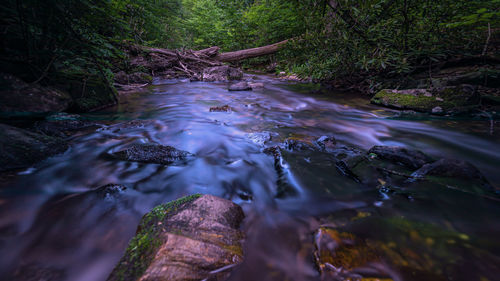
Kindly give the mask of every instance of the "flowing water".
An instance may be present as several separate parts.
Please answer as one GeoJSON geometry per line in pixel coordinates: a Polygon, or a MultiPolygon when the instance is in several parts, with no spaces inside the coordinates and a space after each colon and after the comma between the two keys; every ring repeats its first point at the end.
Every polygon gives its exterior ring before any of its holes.
{"type": "MultiPolygon", "coordinates": [[[[429,267],[421,266],[423,271],[434,266],[459,265],[448,270],[457,273],[450,277],[442,273],[444,280],[492,280],[500,275],[500,202],[494,198],[483,197],[458,191],[424,188],[408,196],[380,192],[376,187],[358,183],[338,172],[328,155],[317,152],[284,152],[286,179],[293,192],[276,198],[278,176],[274,167],[274,159],[262,152],[264,147],[281,144],[288,137],[311,139],[326,135],[334,135],[339,145],[347,145],[366,150],[375,145],[398,145],[418,149],[436,158],[449,157],[466,160],[477,166],[493,185],[500,182],[500,125],[496,120],[491,128],[489,121],[464,119],[426,118],[416,115],[406,119],[392,111],[369,105],[366,100],[355,95],[320,91],[316,85],[286,83],[263,76],[253,76],[253,80],[265,83],[265,89],[248,92],[228,92],[226,83],[191,83],[180,80],[158,80],[147,90],[122,96],[119,106],[84,116],[88,119],[98,120],[105,125],[98,129],[73,137],[72,146],[66,153],[51,158],[20,174],[16,182],[0,190],[0,276],[7,276],[17,270],[46,269],[41,273],[70,281],[104,280],[122,255],[142,215],[157,205],[188,194],[198,193],[211,194],[232,200],[243,207],[247,216],[243,226],[248,235],[244,247],[246,261],[234,271],[230,280],[320,280],[312,255],[314,234],[319,225],[328,221],[332,224],[370,216],[384,218],[402,218],[418,222],[414,228],[422,224],[433,225],[437,229],[459,233],[463,240],[447,240],[453,247],[437,248],[442,244],[435,243],[436,256],[426,256],[429,267]],[[115,151],[129,144],[142,142],[169,145],[196,155],[193,160],[183,164],[166,167],[161,165],[124,162],[103,157],[105,153],[115,151]],[[124,185],[128,188],[119,197],[94,195],[78,196],[90,190],[111,183],[124,185]],[[229,112],[209,112],[210,107],[226,105],[233,109],[229,112]]],[[[382,224],[363,225],[359,233],[388,234],[398,247],[422,253],[428,251],[404,234],[392,232],[382,224]]],[[[395,280],[422,280],[383,263],[380,266],[395,280]]],[[[436,238],[422,237],[429,247],[436,238]]]]}

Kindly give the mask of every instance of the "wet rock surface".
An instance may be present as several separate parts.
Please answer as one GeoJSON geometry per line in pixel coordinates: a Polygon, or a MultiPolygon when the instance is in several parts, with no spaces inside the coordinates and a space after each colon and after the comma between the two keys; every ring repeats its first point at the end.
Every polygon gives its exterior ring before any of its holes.
{"type": "Polygon", "coordinates": [[[243,72],[239,69],[227,66],[215,66],[208,68],[204,69],[202,75],[202,79],[203,81],[212,82],[218,81],[219,82],[225,82],[233,80],[241,80],[243,76],[243,72]]]}
{"type": "Polygon", "coordinates": [[[8,125],[0,124],[0,171],[5,171],[13,169],[18,169],[27,168],[36,163],[56,154],[64,152],[68,147],[67,143],[59,138],[46,136],[8,125]]]}
{"type": "Polygon", "coordinates": [[[228,89],[230,91],[245,91],[252,90],[252,88],[249,84],[249,83],[243,81],[241,82],[240,82],[230,85],[228,89]]]}
{"type": "Polygon", "coordinates": [[[232,110],[230,106],[229,105],[226,105],[222,106],[210,107],[209,112],[231,112],[232,110]]]}
{"type": "Polygon", "coordinates": [[[396,146],[375,146],[368,151],[369,154],[375,154],[376,156],[389,161],[406,166],[407,167],[415,170],[419,168],[428,163],[433,162],[433,159],[426,155],[420,151],[396,146]]]}
{"type": "Polygon", "coordinates": [[[241,207],[227,200],[209,195],[192,195],[157,207],[143,217],[137,231],[136,235],[131,241],[124,255],[109,277],[108,281],[129,280],[146,280],[150,281],[163,280],[225,280],[232,268],[243,260],[241,244],[244,235],[238,229],[244,217],[241,207]]]}
{"type": "Polygon", "coordinates": [[[188,152],[180,150],[173,147],[155,144],[134,144],[122,150],[109,154],[118,159],[125,161],[148,163],[160,164],[165,165],[170,165],[176,163],[181,163],[189,159],[187,158],[193,156],[188,152]]]}

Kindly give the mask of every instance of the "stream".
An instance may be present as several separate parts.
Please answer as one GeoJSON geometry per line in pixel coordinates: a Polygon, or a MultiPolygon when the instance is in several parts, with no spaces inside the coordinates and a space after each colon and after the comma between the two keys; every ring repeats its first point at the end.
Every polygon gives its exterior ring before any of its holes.
{"type": "MultiPolygon", "coordinates": [[[[402,115],[395,111],[374,106],[358,95],[321,90],[318,85],[286,82],[265,76],[247,75],[248,79],[266,84],[263,89],[240,92],[227,92],[227,83],[190,82],[183,80],[155,80],[152,86],[136,93],[124,94],[117,106],[83,116],[88,120],[100,121],[102,127],[72,136],[72,147],[63,154],[48,159],[21,173],[15,183],[0,190],[0,277],[14,274],[19,270],[32,270],[55,280],[82,281],[105,280],[122,255],[142,216],[157,205],[194,193],[211,194],[231,200],[241,205],[247,215],[243,227],[247,235],[244,246],[245,260],[232,274],[231,280],[321,280],[312,255],[315,230],[332,216],[335,226],[341,221],[352,221],[351,217],[379,216],[404,218],[460,233],[468,239],[452,242],[460,244],[478,254],[472,258],[467,250],[457,247],[436,250],[437,255],[427,257],[430,264],[452,263],[461,265],[454,276],[443,275],[445,280],[493,280],[491,276],[500,276],[500,201],[451,190],[443,191],[430,187],[402,196],[397,193],[383,192],[372,186],[356,182],[338,172],[327,154],[316,152],[284,152],[285,177],[292,192],[277,197],[277,175],[273,158],[263,152],[264,148],[281,144],[288,138],[314,140],[324,135],[336,137],[337,145],[352,146],[365,151],[376,145],[396,145],[417,149],[437,159],[447,157],[465,160],[476,166],[495,187],[500,183],[500,122],[496,119],[492,124],[487,120],[455,119],[414,114],[402,115]],[[148,143],[152,142],[170,146],[193,153],[196,157],[186,163],[170,166],[119,161],[102,156],[132,143],[148,143]],[[88,191],[112,183],[128,187],[118,196],[77,196],[88,191]],[[210,112],[210,107],[231,106],[230,112],[210,112]]],[[[380,264],[397,280],[422,280],[421,276],[413,278],[386,264],[380,264]]],[[[366,233],[382,233],[390,231],[383,225],[373,224],[362,229],[366,233]]],[[[397,246],[406,247],[404,236],[390,232],[397,246]]],[[[408,247],[417,252],[426,250],[412,244],[408,247]]]]}

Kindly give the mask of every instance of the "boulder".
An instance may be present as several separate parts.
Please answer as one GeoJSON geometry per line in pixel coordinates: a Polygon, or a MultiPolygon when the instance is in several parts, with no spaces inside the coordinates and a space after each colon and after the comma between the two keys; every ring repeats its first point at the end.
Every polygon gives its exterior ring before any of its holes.
{"type": "Polygon", "coordinates": [[[400,164],[414,170],[418,169],[424,165],[433,161],[433,159],[428,156],[420,151],[397,146],[375,146],[367,152],[371,155],[375,155],[380,158],[398,164],[400,164]]]}
{"type": "Polygon", "coordinates": [[[26,113],[48,114],[56,112],[60,112],[65,110],[70,106],[72,99],[67,93],[50,87],[43,87],[37,84],[29,84],[9,74],[0,74],[0,114],[9,116],[13,114],[26,113]]]}
{"type": "Polygon", "coordinates": [[[241,207],[227,200],[208,195],[202,195],[198,194],[182,198],[172,202],[155,207],[152,211],[143,216],[135,236],[131,241],[124,255],[109,277],[107,281],[152,281],[167,280],[171,281],[200,280],[223,280],[227,278],[231,268],[242,262],[243,258],[241,243],[244,234],[238,229],[244,217],[241,207]]]}
{"type": "Polygon", "coordinates": [[[27,168],[36,163],[46,158],[56,154],[64,152],[68,147],[66,142],[59,138],[46,136],[15,127],[2,124],[0,124],[0,172],[15,169],[20,169],[27,168]]]}
{"type": "Polygon", "coordinates": [[[234,80],[241,80],[243,76],[243,72],[239,69],[224,65],[222,66],[216,66],[207,68],[203,70],[202,79],[203,81],[210,82],[220,81],[222,82],[234,80]]]}
{"type": "Polygon", "coordinates": [[[116,152],[110,153],[113,157],[121,160],[126,161],[157,164],[168,165],[180,163],[187,161],[192,154],[188,152],[177,149],[173,147],[155,144],[134,144],[124,149],[116,152]]]}
{"type": "Polygon", "coordinates": [[[265,85],[263,84],[265,83],[255,82],[248,82],[249,88],[250,86],[252,90],[261,89],[263,89],[265,85]]]}
{"type": "Polygon", "coordinates": [[[432,90],[420,89],[398,90],[383,90],[379,92],[371,99],[371,103],[382,106],[403,110],[413,110],[418,112],[422,112],[434,114],[448,114],[465,112],[478,106],[480,102],[480,96],[474,86],[467,85],[447,87],[432,90]]]}
{"type": "Polygon", "coordinates": [[[252,88],[248,83],[243,81],[244,82],[240,82],[230,85],[231,86],[227,89],[230,91],[245,91],[252,90],[252,88]]]}

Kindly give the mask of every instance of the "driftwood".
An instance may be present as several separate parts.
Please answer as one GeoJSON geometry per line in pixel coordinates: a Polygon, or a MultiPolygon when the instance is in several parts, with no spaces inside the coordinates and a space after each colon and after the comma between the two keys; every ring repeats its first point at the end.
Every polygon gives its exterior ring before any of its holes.
{"type": "Polygon", "coordinates": [[[285,40],[274,44],[255,48],[229,52],[219,53],[220,48],[216,46],[197,51],[189,50],[173,50],[140,46],[131,46],[136,50],[143,50],[136,55],[143,56],[143,60],[139,60],[141,65],[150,70],[153,75],[159,74],[171,76],[175,77],[186,76],[193,79],[199,79],[204,69],[210,67],[221,66],[225,62],[232,62],[272,54],[283,48],[289,40],[285,40]],[[155,59],[150,59],[155,56],[155,59]]]}
{"type": "Polygon", "coordinates": [[[222,53],[216,56],[215,59],[222,62],[232,62],[241,60],[251,58],[267,55],[275,53],[281,49],[287,44],[289,40],[288,39],[283,41],[273,44],[265,46],[254,48],[242,50],[231,52],[222,53]]]}

